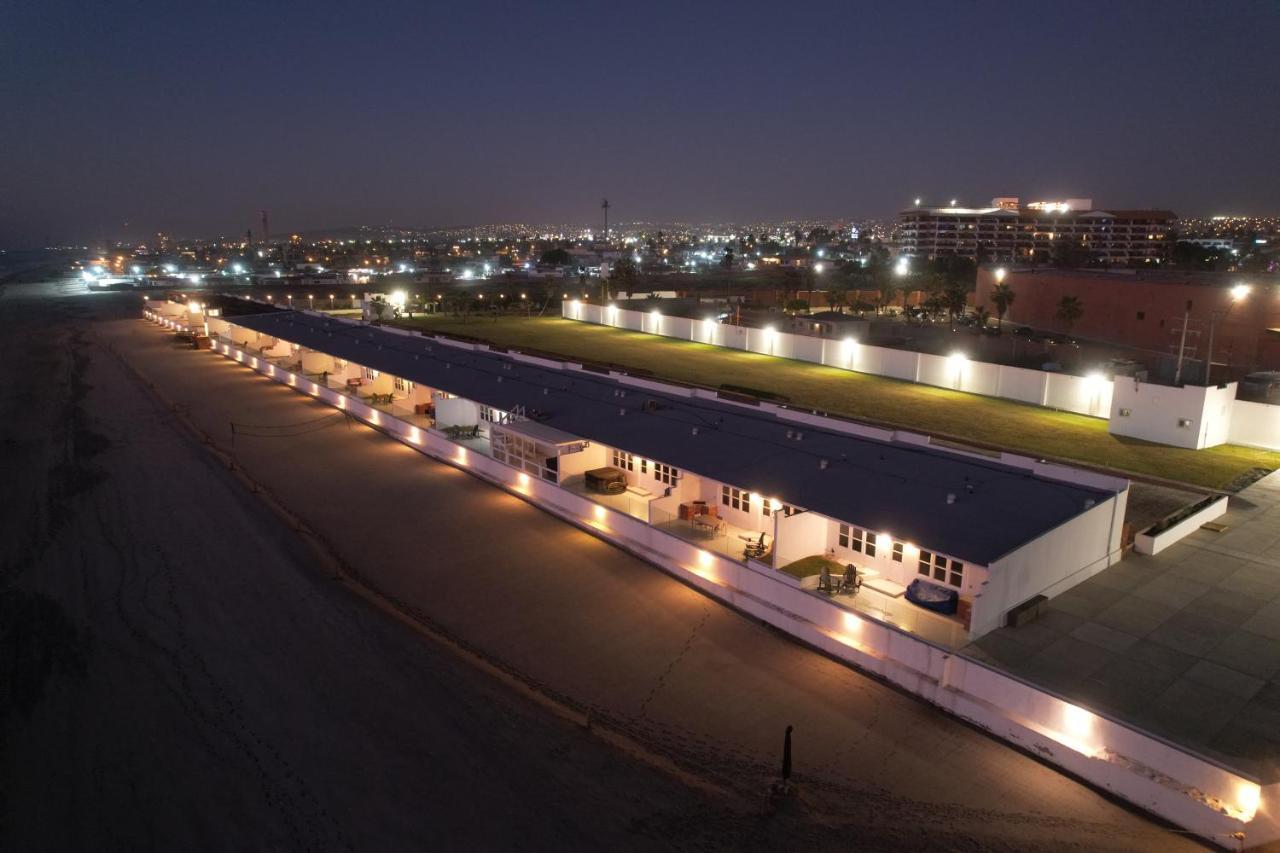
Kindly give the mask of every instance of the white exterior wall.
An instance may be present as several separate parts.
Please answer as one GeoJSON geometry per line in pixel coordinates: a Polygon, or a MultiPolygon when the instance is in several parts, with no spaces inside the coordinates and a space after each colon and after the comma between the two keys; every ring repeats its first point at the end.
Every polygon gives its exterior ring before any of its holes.
{"type": "Polygon", "coordinates": [[[1114,498],[1103,502],[993,563],[974,599],[970,632],[970,637],[977,637],[1002,626],[1007,612],[1037,594],[1052,597],[1091,577],[1120,559],[1123,523],[1128,494],[1127,489],[1114,498]]]}
{"type": "Polygon", "coordinates": [[[883,678],[953,714],[1191,832],[1226,845],[1232,832],[1244,832],[1250,846],[1280,840],[1280,783],[1267,786],[1129,726],[1075,706],[1042,689],[928,643],[897,628],[846,610],[833,600],[812,595],[752,565],[716,555],[548,483],[531,478],[526,484],[515,469],[453,443],[434,430],[423,430],[227,345],[219,342],[214,350],[294,389],[344,409],[422,453],[458,467],[523,498],[550,513],[638,555],[700,591],[860,669],[883,678]]]}
{"type": "Polygon", "coordinates": [[[1233,404],[1228,436],[1228,442],[1263,449],[1280,450],[1280,405],[1272,405],[1236,400],[1233,404]]]}
{"type": "Polygon", "coordinates": [[[1230,383],[1224,387],[1183,386],[1179,388],[1138,382],[1129,377],[1120,377],[1115,381],[1111,409],[1110,433],[1193,449],[1199,449],[1224,443],[1228,438],[1235,401],[1236,383],[1230,383]]]}
{"type": "Polygon", "coordinates": [[[797,560],[816,554],[823,554],[826,550],[828,518],[819,514],[811,512],[803,512],[790,516],[778,515],[776,523],[776,540],[774,546],[774,566],[779,569],[797,560]]]}

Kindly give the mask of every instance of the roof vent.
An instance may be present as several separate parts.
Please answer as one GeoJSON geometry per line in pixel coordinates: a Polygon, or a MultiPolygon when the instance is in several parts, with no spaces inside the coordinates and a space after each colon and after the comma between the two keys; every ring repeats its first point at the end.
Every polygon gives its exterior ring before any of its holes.
{"type": "Polygon", "coordinates": [[[496,379],[497,382],[500,383],[504,380],[502,376],[497,376],[496,379]]]}
{"type": "Polygon", "coordinates": [[[947,493],[946,498],[946,503],[949,505],[956,503],[956,495],[953,493],[947,493]]]}
{"type": "Polygon", "coordinates": [[[795,440],[799,441],[803,440],[803,432],[797,431],[795,434],[795,440]]]}
{"type": "Polygon", "coordinates": [[[794,431],[790,429],[789,428],[786,432],[786,438],[791,440],[794,436],[794,431]]]}
{"type": "Polygon", "coordinates": [[[1087,510],[1092,508],[1096,504],[1095,500],[1090,498],[1084,501],[1084,508],[1087,510]]]}
{"type": "Polygon", "coordinates": [[[699,431],[697,426],[693,426],[691,430],[691,434],[695,436],[697,436],[699,431]]]}
{"type": "Polygon", "coordinates": [[[543,395],[549,395],[549,388],[544,387],[542,390],[543,395]]]}
{"type": "Polygon", "coordinates": [[[825,470],[828,468],[829,462],[826,458],[821,458],[819,461],[819,470],[825,470]]]}
{"type": "Polygon", "coordinates": [[[626,410],[624,407],[620,407],[618,411],[618,412],[620,416],[624,416],[626,412],[626,410]]]}

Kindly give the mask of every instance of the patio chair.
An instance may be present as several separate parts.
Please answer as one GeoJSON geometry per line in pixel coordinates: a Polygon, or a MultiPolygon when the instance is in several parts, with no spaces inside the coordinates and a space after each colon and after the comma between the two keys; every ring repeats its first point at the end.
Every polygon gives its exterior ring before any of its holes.
{"type": "Polygon", "coordinates": [[[861,585],[861,580],[855,568],[852,564],[848,564],[839,585],[839,592],[843,593],[856,595],[861,585]]]}
{"type": "Polygon", "coordinates": [[[817,590],[822,593],[831,594],[835,592],[829,568],[824,565],[821,569],[817,590]]]}
{"type": "Polygon", "coordinates": [[[744,558],[758,558],[763,556],[766,552],[765,539],[766,534],[762,532],[758,540],[754,542],[748,542],[744,549],[744,558]]]}

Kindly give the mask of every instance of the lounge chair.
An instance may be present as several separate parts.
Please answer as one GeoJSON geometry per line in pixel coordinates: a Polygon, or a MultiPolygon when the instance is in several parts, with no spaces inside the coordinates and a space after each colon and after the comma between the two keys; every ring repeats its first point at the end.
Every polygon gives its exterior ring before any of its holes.
{"type": "Polygon", "coordinates": [[[861,585],[861,580],[855,568],[851,563],[846,566],[845,572],[839,583],[839,592],[843,593],[856,595],[861,585]]]}
{"type": "Polygon", "coordinates": [[[821,569],[817,590],[823,593],[832,594],[835,592],[829,568],[824,565],[821,569]]]}
{"type": "Polygon", "coordinates": [[[765,539],[766,534],[762,532],[758,540],[754,542],[748,542],[744,549],[744,558],[758,558],[763,557],[766,552],[765,539]]]}

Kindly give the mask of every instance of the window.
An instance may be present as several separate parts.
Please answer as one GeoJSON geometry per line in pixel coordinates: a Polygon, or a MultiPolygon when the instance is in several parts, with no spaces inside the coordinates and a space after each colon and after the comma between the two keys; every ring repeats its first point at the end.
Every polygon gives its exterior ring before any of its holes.
{"type": "Polygon", "coordinates": [[[654,465],[655,476],[658,481],[668,485],[675,485],[679,477],[679,471],[674,467],[660,463],[655,462],[654,465]]]}
{"type": "Polygon", "coordinates": [[[775,500],[765,500],[763,503],[763,516],[768,517],[776,512],[788,517],[796,513],[796,509],[790,505],[779,503],[775,500]],[[776,509],[773,504],[777,504],[776,509]]]}
{"type": "Polygon", "coordinates": [[[407,393],[411,393],[413,389],[413,383],[400,377],[393,377],[393,386],[395,390],[407,393]]]}
{"type": "Polygon", "coordinates": [[[838,541],[841,547],[848,548],[857,552],[864,553],[868,556],[874,557],[876,553],[876,538],[874,533],[840,523],[838,533],[838,541]]]}
{"type": "Polygon", "coordinates": [[[648,472],[649,460],[642,458],[639,463],[640,467],[640,474],[647,474],[648,472]]]}
{"type": "Polygon", "coordinates": [[[631,471],[635,471],[634,462],[634,458],[632,454],[614,449],[612,452],[612,462],[614,467],[631,471]]]}
{"type": "Polygon", "coordinates": [[[955,560],[951,560],[950,567],[950,575],[948,581],[949,584],[958,588],[962,586],[963,580],[964,564],[955,560]]]}
{"type": "Polygon", "coordinates": [[[929,577],[931,573],[931,568],[932,556],[930,552],[921,550],[918,561],[918,574],[929,577]]]}
{"type": "Polygon", "coordinates": [[[491,423],[498,424],[502,424],[507,422],[507,417],[506,413],[488,406],[481,405],[479,414],[480,420],[491,423]]]}
{"type": "Polygon", "coordinates": [[[902,542],[894,542],[892,546],[892,560],[899,563],[903,563],[904,545],[902,542]]]}
{"type": "Polygon", "coordinates": [[[365,367],[363,369],[363,375],[364,379],[371,381],[375,380],[379,373],[371,368],[365,367]]]}
{"type": "Polygon", "coordinates": [[[749,494],[743,491],[726,485],[722,487],[722,504],[738,510],[749,510],[749,494]]]}
{"type": "Polygon", "coordinates": [[[934,554],[933,579],[940,581],[946,581],[946,572],[948,561],[945,556],[934,554]]]}

